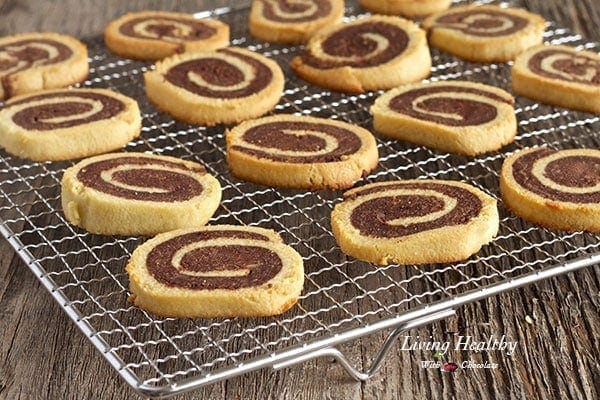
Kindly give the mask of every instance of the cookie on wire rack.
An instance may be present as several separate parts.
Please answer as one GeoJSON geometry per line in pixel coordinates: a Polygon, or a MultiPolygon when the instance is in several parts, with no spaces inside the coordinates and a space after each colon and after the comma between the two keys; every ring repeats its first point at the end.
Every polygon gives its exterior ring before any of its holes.
{"type": "Polygon", "coordinates": [[[376,168],[378,161],[378,152],[376,143],[372,134],[363,128],[339,121],[304,116],[284,115],[275,115],[245,122],[226,132],[227,146],[227,160],[233,175],[239,178],[264,185],[313,190],[322,189],[341,189],[350,187],[365,174],[376,168]]]}
{"type": "Polygon", "coordinates": [[[229,46],[229,26],[217,20],[209,19],[196,19],[193,15],[181,13],[162,11],[141,11],[126,14],[110,22],[104,33],[105,42],[110,51],[123,57],[145,60],[158,60],[174,54],[192,51],[212,50],[229,46]]]}
{"type": "Polygon", "coordinates": [[[186,53],[172,56],[157,63],[155,69],[144,73],[147,96],[154,105],[179,120],[190,123],[210,126],[220,123],[234,123],[261,116],[272,109],[278,102],[283,92],[284,84],[283,72],[276,62],[255,52],[235,47],[213,51],[186,53]]]}
{"type": "Polygon", "coordinates": [[[427,31],[430,45],[466,60],[476,62],[506,62],[514,59],[518,54],[531,47],[542,43],[545,26],[545,20],[538,15],[520,9],[499,7],[494,5],[485,5],[481,6],[472,6],[454,7],[444,12],[431,16],[424,21],[422,25],[427,31]]]}
{"type": "Polygon", "coordinates": [[[497,149],[513,141],[517,131],[517,123],[514,111],[514,98],[504,90],[488,85],[463,81],[444,81],[442,82],[410,84],[392,90],[379,97],[371,108],[374,130],[388,137],[403,140],[443,151],[471,156],[497,149]]]}
{"type": "Polygon", "coordinates": [[[383,265],[390,263],[413,264],[452,262],[463,260],[476,253],[496,235],[499,227],[499,218],[495,199],[470,185],[461,182],[440,180],[403,180],[369,184],[347,191],[344,195],[344,201],[336,205],[331,215],[332,230],[337,242],[344,253],[361,260],[383,265]]]}
{"type": "Polygon", "coordinates": [[[582,149],[556,150],[545,148],[533,148],[520,151],[507,158],[503,163],[500,179],[500,189],[504,203],[517,215],[527,220],[548,228],[570,231],[585,230],[600,233],[600,149],[582,149]]]}
{"type": "Polygon", "coordinates": [[[219,183],[201,164],[172,157],[152,155],[140,153],[113,153],[85,159],[65,171],[61,184],[61,199],[63,211],[69,222],[92,233],[110,235],[150,235],[182,228],[197,227],[206,224],[217,208],[221,198],[221,188],[219,183]]]}
{"type": "Polygon", "coordinates": [[[517,57],[511,72],[513,90],[518,94],[541,102],[558,106],[595,113],[600,113],[600,54],[589,51],[579,51],[571,47],[556,45],[549,46],[541,45],[527,50],[517,57]]]}
{"type": "Polygon", "coordinates": [[[371,13],[389,15],[400,15],[409,18],[422,18],[445,10],[449,8],[453,0],[360,0],[361,7],[371,12],[371,13]]]}
{"type": "Polygon", "coordinates": [[[88,75],[87,47],[78,40],[70,36],[53,33],[28,33],[4,37],[0,38],[0,101],[13,96],[25,94],[47,89],[62,88],[83,81],[88,75]]]}
{"type": "Polygon", "coordinates": [[[298,76],[318,86],[342,92],[357,93],[372,90],[389,89],[403,84],[421,80],[430,74],[431,60],[424,31],[412,22],[398,17],[384,16],[374,16],[347,23],[338,24],[320,30],[310,38],[303,53],[292,60],[291,67],[298,76]]]}
{"type": "Polygon", "coordinates": [[[7,101],[4,108],[0,110],[0,146],[10,153],[21,157],[39,161],[62,160],[85,157],[118,149],[124,146],[132,139],[139,136],[141,128],[141,117],[137,102],[131,98],[106,89],[60,89],[44,91],[15,97],[7,101]]]}
{"type": "Polygon", "coordinates": [[[283,313],[295,304],[302,290],[304,280],[303,259],[295,250],[284,244],[280,236],[272,230],[245,226],[215,225],[197,229],[177,230],[159,235],[140,246],[134,251],[126,267],[130,280],[131,300],[140,307],[150,312],[161,316],[194,318],[270,316],[283,313]]]}
{"type": "Polygon", "coordinates": [[[269,42],[291,44],[305,43],[315,31],[326,26],[340,22],[344,13],[344,0],[297,0],[293,1],[283,0],[254,0],[249,18],[249,30],[253,37],[269,42]]]}

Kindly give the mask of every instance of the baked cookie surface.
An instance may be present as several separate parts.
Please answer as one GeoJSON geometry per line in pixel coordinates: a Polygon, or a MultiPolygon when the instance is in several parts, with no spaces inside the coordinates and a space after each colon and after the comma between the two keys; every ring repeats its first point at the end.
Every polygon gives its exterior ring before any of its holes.
{"type": "Polygon", "coordinates": [[[360,0],[361,7],[375,14],[394,15],[400,15],[409,18],[420,18],[443,11],[449,8],[453,0],[360,0]]]}
{"type": "Polygon", "coordinates": [[[506,62],[512,60],[523,51],[542,42],[545,29],[545,20],[540,16],[520,9],[499,7],[494,5],[472,6],[454,7],[444,12],[431,16],[422,22],[422,27],[428,31],[429,42],[432,46],[469,61],[478,62],[506,62]]]}
{"type": "Polygon", "coordinates": [[[500,189],[504,203],[517,215],[527,220],[548,228],[571,231],[584,230],[596,232],[600,231],[600,149],[584,149],[556,150],[545,148],[534,148],[520,151],[507,158],[503,164],[500,179],[500,189]]]}
{"type": "Polygon", "coordinates": [[[371,108],[374,130],[390,138],[403,140],[440,150],[458,154],[473,155],[495,150],[513,141],[517,131],[517,123],[513,108],[514,100],[510,94],[501,89],[487,85],[462,81],[443,81],[443,82],[411,84],[397,88],[385,93],[377,99],[371,108]]]}
{"type": "Polygon", "coordinates": [[[174,54],[192,51],[211,50],[227,47],[229,43],[229,26],[217,20],[209,19],[197,19],[189,14],[163,11],[139,11],[141,12],[128,13],[115,20],[110,22],[104,32],[105,42],[111,52],[124,57],[145,60],[158,60],[174,54]]]}
{"type": "Polygon", "coordinates": [[[221,188],[219,183],[201,164],[172,157],[151,155],[139,153],[113,153],[85,159],[65,171],[61,184],[61,200],[63,210],[69,222],[92,233],[111,235],[152,235],[180,228],[197,227],[206,224],[217,208],[221,198],[221,188]]]}
{"type": "Polygon", "coordinates": [[[214,125],[220,123],[234,123],[260,116],[269,111],[277,104],[283,92],[284,84],[283,72],[276,62],[262,55],[243,49],[233,47],[214,51],[180,54],[165,59],[157,63],[155,70],[145,72],[144,76],[148,98],[157,107],[179,120],[190,123],[204,125],[214,125]]]}
{"type": "Polygon", "coordinates": [[[0,38],[0,101],[13,96],[25,94],[47,89],[62,88],[83,81],[88,75],[87,47],[78,40],[70,36],[53,33],[28,33],[4,37],[0,38]]]}
{"type": "Polygon", "coordinates": [[[341,22],[344,12],[344,0],[297,0],[293,1],[283,0],[254,0],[249,18],[249,30],[253,37],[269,42],[293,44],[305,43],[315,31],[326,26],[341,22]]]}
{"type": "Polygon", "coordinates": [[[366,130],[357,126],[334,120],[292,115],[275,115],[245,122],[226,132],[227,146],[227,160],[233,175],[239,178],[264,185],[303,189],[337,189],[350,187],[365,174],[376,167],[378,160],[378,151],[374,137],[366,130]]]}
{"type": "Polygon", "coordinates": [[[303,53],[292,60],[291,67],[298,76],[320,87],[348,93],[358,93],[371,90],[389,89],[407,83],[418,81],[428,76],[430,72],[431,60],[424,31],[412,22],[398,17],[384,16],[374,16],[347,23],[338,24],[319,30],[310,38],[303,53]]]}
{"type": "Polygon", "coordinates": [[[283,313],[295,304],[302,290],[304,280],[303,261],[301,256],[292,248],[284,244],[280,236],[272,230],[245,226],[216,225],[196,229],[180,230],[164,233],[146,242],[135,250],[126,268],[130,278],[131,299],[141,308],[160,316],[197,318],[269,316],[283,313]]]}
{"type": "Polygon", "coordinates": [[[5,107],[0,110],[0,146],[10,153],[22,157],[38,161],[63,160],[84,157],[119,149],[141,133],[141,117],[137,102],[127,96],[105,89],[60,89],[40,92],[15,97],[6,102],[5,107]]]}
{"type": "Polygon", "coordinates": [[[579,51],[567,46],[554,45],[550,46],[541,45],[527,50],[518,56],[511,71],[513,90],[518,94],[548,104],[595,113],[600,113],[600,55],[594,52],[586,51],[579,51]]]}
{"type": "Polygon", "coordinates": [[[332,231],[343,252],[356,258],[376,264],[398,263],[403,264],[417,264],[451,262],[463,260],[476,253],[482,246],[491,241],[498,231],[499,219],[495,199],[480,190],[462,182],[438,180],[404,180],[370,184],[347,191],[344,195],[344,201],[336,205],[331,216],[332,231]]]}

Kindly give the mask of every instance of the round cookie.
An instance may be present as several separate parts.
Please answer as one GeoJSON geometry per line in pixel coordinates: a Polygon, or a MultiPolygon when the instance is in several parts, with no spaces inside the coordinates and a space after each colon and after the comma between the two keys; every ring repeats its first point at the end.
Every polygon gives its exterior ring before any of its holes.
{"type": "Polygon", "coordinates": [[[87,49],[85,45],[73,37],[54,33],[28,33],[4,37],[0,38],[0,101],[13,96],[49,89],[65,87],[83,80],[88,76],[88,70],[87,49]]]}
{"type": "Polygon", "coordinates": [[[372,90],[389,89],[407,83],[418,81],[428,76],[430,72],[431,60],[424,31],[412,22],[398,17],[382,16],[374,16],[347,23],[339,24],[320,30],[311,37],[303,53],[292,60],[291,66],[295,73],[304,79],[318,86],[342,92],[357,93],[372,90]]]}
{"type": "Polygon", "coordinates": [[[534,148],[520,151],[507,158],[503,163],[500,179],[500,190],[505,205],[517,215],[527,220],[548,228],[571,231],[582,230],[600,232],[600,149],[590,149],[554,150],[547,148],[534,148]]]}
{"type": "Polygon", "coordinates": [[[452,0],[360,0],[361,7],[375,14],[395,15],[399,15],[412,19],[425,17],[448,9],[452,2],[452,0]]]}
{"type": "Polygon", "coordinates": [[[227,146],[227,160],[233,175],[239,178],[264,185],[313,190],[320,189],[338,189],[350,187],[359,179],[378,165],[378,151],[374,137],[365,129],[339,121],[304,116],[284,115],[276,115],[245,122],[226,132],[227,146]]]}
{"type": "Polygon", "coordinates": [[[104,33],[105,42],[110,51],[123,57],[145,60],[158,60],[177,53],[204,50],[212,50],[229,46],[229,25],[213,19],[196,19],[191,14],[161,11],[139,11],[141,12],[128,13],[109,23],[104,33]]]}
{"type": "Polygon", "coordinates": [[[305,43],[316,30],[340,22],[344,13],[344,0],[297,0],[293,1],[283,0],[254,0],[249,18],[249,31],[255,38],[269,42],[289,44],[305,43]]]}
{"type": "Polygon", "coordinates": [[[529,49],[518,56],[511,71],[513,89],[515,93],[545,103],[568,108],[596,113],[600,113],[600,55],[594,52],[586,51],[578,51],[570,47],[557,45],[549,46],[541,45],[529,49]]]}
{"type": "Polygon", "coordinates": [[[269,316],[283,313],[295,304],[302,290],[304,280],[303,261],[301,256],[292,248],[284,244],[279,235],[272,230],[243,226],[216,225],[196,229],[178,230],[159,235],[140,246],[134,251],[126,268],[130,278],[131,298],[136,305],[152,313],[167,317],[197,318],[269,316]]]}
{"type": "Polygon", "coordinates": [[[69,222],[92,233],[111,235],[152,235],[180,228],[197,227],[206,224],[217,208],[221,198],[221,188],[219,182],[207,172],[202,165],[172,157],[151,155],[140,153],[113,153],[85,159],[66,170],[62,179],[61,199],[63,210],[69,222]]]}
{"type": "Polygon", "coordinates": [[[482,84],[463,81],[446,81],[443,82],[411,84],[397,88],[385,93],[377,99],[371,109],[373,116],[373,124],[376,131],[388,137],[407,141],[443,151],[473,156],[497,149],[513,141],[517,131],[517,123],[513,108],[514,98],[502,89],[482,84]]]}
{"type": "Polygon", "coordinates": [[[105,89],[60,89],[40,92],[16,97],[9,100],[0,112],[0,146],[10,153],[22,157],[38,161],[63,160],[84,157],[119,149],[140,134],[141,126],[140,112],[136,101],[124,95],[105,89]]]}
{"type": "Polygon", "coordinates": [[[405,180],[369,184],[344,193],[344,201],[336,205],[331,216],[332,231],[343,252],[361,260],[384,265],[392,262],[402,264],[420,264],[462,261],[480,250],[482,246],[491,241],[498,231],[499,219],[495,199],[470,185],[455,181],[433,180],[405,180]]]}
{"type": "Polygon", "coordinates": [[[185,122],[210,126],[220,123],[233,123],[260,116],[269,111],[278,103],[284,88],[284,75],[276,62],[254,52],[234,47],[219,50],[175,55],[157,63],[155,69],[144,73],[147,95],[152,103],[175,118],[185,122]]]}
{"type": "Polygon", "coordinates": [[[492,5],[472,6],[454,7],[445,12],[431,16],[424,21],[422,25],[428,32],[429,43],[435,47],[466,60],[476,62],[506,62],[512,60],[523,51],[542,42],[545,29],[545,20],[538,15],[519,9],[501,7],[492,5]]]}

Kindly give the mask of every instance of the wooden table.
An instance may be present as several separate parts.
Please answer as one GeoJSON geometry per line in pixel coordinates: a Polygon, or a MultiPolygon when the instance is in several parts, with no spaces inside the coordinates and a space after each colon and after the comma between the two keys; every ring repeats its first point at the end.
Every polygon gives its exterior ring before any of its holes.
{"type": "MultiPolygon", "coordinates": [[[[511,357],[500,357],[497,370],[479,369],[457,374],[443,374],[438,371],[416,368],[420,353],[399,351],[397,346],[378,375],[364,384],[351,381],[339,367],[323,359],[280,371],[264,370],[223,382],[177,398],[181,399],[208,398],[347,399],[497,399],[600,398],[600,267],[592,267],[568,276],[564,276],[461,308],[455,317],[412,332],[424,338],[449,330],[457,330],[475,337],[487,337],[491,332],[502,333],[519,342],[518,351],[511,357]],[[531,316],[532,323],[526,323],[526,316],[531,316]]],[[[122,399],[135,397],[134,393],[109,366],[50,297],[5,240],[0,240],[0,399],[122,399]]],[[[194,11],[225,5],[227,1],[178,2],[174,1],[76,1],[0,0],[0,36],[29,31],[57,31],[83,37],[100,34],[107,22],[126,11],[142,9],[163,9],[194,11]]],[[[591,40],[600,40],[600,9],[597,0],[523,0],[521,4],[561,26],[573,29],[591,40]]],[[[350,347],[350,358],[359,364],[367,365],[375,350],[366,339],[350,347]]]]}

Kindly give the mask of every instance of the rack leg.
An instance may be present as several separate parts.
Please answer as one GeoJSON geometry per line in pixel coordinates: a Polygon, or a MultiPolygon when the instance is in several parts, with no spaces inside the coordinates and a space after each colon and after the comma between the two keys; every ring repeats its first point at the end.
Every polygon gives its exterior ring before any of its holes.
{"type": "Polygon", "coordinates": [[[369,379],[377,373],[391,348],[400,334],[412,329],[455,315],[455,310],[451,308],[419,318],[412,320],[397,327],[390,333],[369,368],[363,372],[354,367],[343,353],[335,347],[326,347],[273,365],[274,370],[280,369],[321,357],[333,357],[346,371],[352,378],[358,381],[364,381],[369,379]]]}

